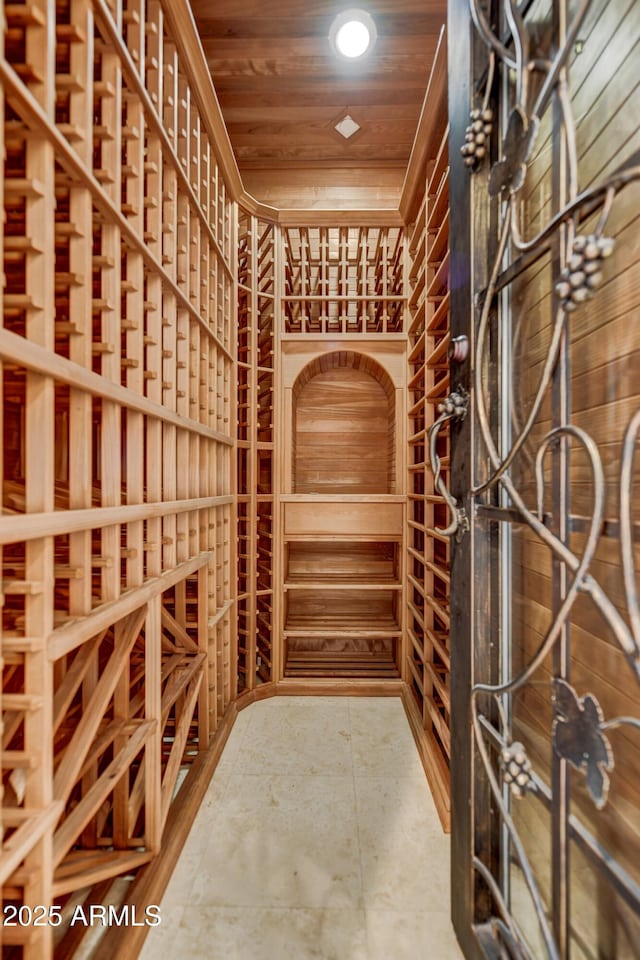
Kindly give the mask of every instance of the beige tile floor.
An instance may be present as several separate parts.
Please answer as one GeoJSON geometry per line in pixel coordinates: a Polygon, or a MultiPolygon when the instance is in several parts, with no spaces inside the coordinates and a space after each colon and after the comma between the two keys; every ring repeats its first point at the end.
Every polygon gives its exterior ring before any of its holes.
{"type": "Polygon", "coordinates": [[[402,706],[398,698],[280,697],[253,704],[240,713],[161,904],[162,925],[151,930],[141,954],[142,960],[313,960],[461,960],[449,918],[449,839],[442,831],[402,706]]]}

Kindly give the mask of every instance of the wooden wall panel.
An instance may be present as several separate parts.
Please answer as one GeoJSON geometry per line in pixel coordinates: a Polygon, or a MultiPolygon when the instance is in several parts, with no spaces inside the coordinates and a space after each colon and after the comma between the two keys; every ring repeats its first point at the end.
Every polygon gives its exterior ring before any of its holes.
{"type": "Polygon", "coordinates": [[[300,389],[295,402],[295,430],[294,493],[393,493],[394,439],[391,433],[395,420],[394,395],[388,398],[382,385],[367,372],[343,366],[318,373],[300,389]]]}
{"type": "Polygon", "coordinates": [[[393,166],[368,169],[366,179],[362,175],[362,165],[358,163],[351,167],[336,167],[334,163],[329,166],[311,168],[308,160],[303,170],[272,168],[261,164],[259,169],[243,166],[242,175],[246,191],[263,202],[279,209],[312,211],[325,210],[342,210],[346,211],[375,209],[397,211],[404,173],[404,166],[393,166]]]}
{"type": "MultiPolygon", "coordinates": [[[[568,316],[568,389],[570,422],[590,435],[598,445],[604,468],[605,520],[598,550],[590,571],[625,618],[628,604],[623,591],[618,527],[620,520],[620,460],[622,436],[640,401],[639,379],[640,365],[632,320],[640,305],[640,288],[637,281],[640,188],[635,182],[616,198],[603,233],[615,238],[615,250],[604,266],[602,284],[593,297],[568,316]]],[[[640,110],[640,88],[635,67],[638,49],[638,6],[626,2],[618,4],[592,3],[581,30],[581,49],[570,58],[569,87],[575,113],[579,187],[585,189],[616,168],[638,150],[637,123],[630,120],[640,110]]],[[[580,595],[569,613],[570,657],[568,672],[579,697],[589,692],[598,700],[606,718],[637,714],[638,684],[606,623],[586,596],[580,595]]],[[[636,777],[639,743],[636,731],[624,727],[607,731],[615,757],[607,805],[598,813],[579,777],[572,775],[572,810],[637,883],[640,828],[636,777]]],[[[553,276],[549,256],[544,256],[521,276],[513,288],[514,316],[517,322],[513,379],[514,427],[519,430],[531,407],[551,337],[553,276]]],[[[572,955],[591,955],[591,949],[620,958],[636,955],[638,919],[627,915],[572,844],[571,857],[572,908],[571,917],[572,955]]],[[[513,574],[514,672],[529,662],[542,643],[551,622],[554,573],[549,554],[525,528],[514,533],[513,574]]],[[[525,746],[545,780],[550,780],[552,707],[545,689],[553,674],[548,657],[530,684],[514,697],[514,734],[525,746]]],[[[584,450],[572,441],[568,459],[569,511],[576,530],[570,534],[570,549],[582,556],[586,535],[581,525],[593,512],[593,478],[584,450]]],[[[551,202],[550,131],[543,129],[528,178],[523,214],[527,235],[548,218],[551,202]]],[[[535,505],[534,455],[553,423],[551,399],[546,397],[514,472],[527,504],[535,505]]],[[[534,851],[548,844],[549,822],[534,798],[514,806],[516,822],[534,851]]],[[[544,462],[545,511],[552,520],[551,456],[544,462]]],[[[594,232],[598,217],[592,217],[578,225],[581,235],[594,232]]],[[[515,917],[533,938],[524,903],[515,917]]],[[[549,881],[548,865],[536,858],[545,891],[549,881]]],[[[636,468],[630,492],[636,504],[640,485],[636,468]]]]}

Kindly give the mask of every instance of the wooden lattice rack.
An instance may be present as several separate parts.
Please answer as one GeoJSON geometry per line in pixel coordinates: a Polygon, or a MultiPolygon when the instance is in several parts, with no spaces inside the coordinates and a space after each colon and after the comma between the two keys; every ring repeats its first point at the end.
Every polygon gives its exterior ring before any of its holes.
{"type": "MultiPolygon", "coordinates": [[[[449,604],[449,538],[437,531],[448,523],[444,499],[435,491],[429,461],[427,431],[438,415],[437,407],[449,391],[449,233],[448,140],[445,44],[441,41],[424,104],[419,136],[425,150],[419,179],[408,204],[410,222],[408,248],[410,261],[409,328],[409,448],[407,578],[408,681],[413,695],[411,703],[425,735],[426,765],[443,823],[449,822],[450,693],[449,604]]],[[[448,483],[449,459],[449,433],[441,429],[437,443],[444,481],[448,483]]]]}
{"type": "MultiPolygon", "coordinates": [[[[128,875],[157,855],[182,772],[208,745],[235,693],[233,594],[235,580],[233,423],[234,415],[235,210],[218,164],[213,137],[192,90],[189,66],[178,47],[171,3],[130,0],[34,0],[3,5],[1,72],[5,124],[2,159],[4,278],[0,342],[4,454],[2,482],[3,838],[1,865],[4,904],[72,908],[75,903],[104,898],[114,877],[128,875]]],[[[3,956],[45,960],[53,955],[53,924],[3,928],[3,956]]],[[[57,942],[56,957],[70,956],[77,945],[77,926],[57,942]]]]}
{"type": "Polygon", "coordinates": [[[239,217],[238,246],[238,350],[237,354],[238,518],[238,691],[243,692],[272,679],[273,619],[273,583],[274,487],[273,464],[274,432],[274,351],[276,256],[275,226],[244,212],[239,217]]]}
{"type": "Polygon", "coordinates": [[[288,227],[283,230],[284,281],[283,286],[283,333],[288,334],[341,334],[345,335],[401,333],[404,329],[405,298],[404,277],[404,231],[398,227],[359,227],[343,225],[332,227],[288,227]]]}

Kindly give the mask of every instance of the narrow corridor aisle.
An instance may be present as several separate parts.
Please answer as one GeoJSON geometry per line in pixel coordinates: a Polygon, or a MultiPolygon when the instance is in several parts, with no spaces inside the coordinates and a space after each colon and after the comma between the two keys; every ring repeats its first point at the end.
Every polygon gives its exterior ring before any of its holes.
{"type": "Polygon", "coordinates": [[[461,957],[449,919],[449,838],[442,831],[401,702],[397,698],[278,697],[253,704],[240,713],[163,900],[161,926],[151,929],[140,958],[147,960],[373,960],[457,960],[461,957]]]}

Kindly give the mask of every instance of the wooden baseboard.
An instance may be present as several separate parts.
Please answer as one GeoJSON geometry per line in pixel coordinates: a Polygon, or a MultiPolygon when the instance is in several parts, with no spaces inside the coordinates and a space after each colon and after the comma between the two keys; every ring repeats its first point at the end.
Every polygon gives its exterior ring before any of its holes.
{"type": "Polygon", "coordinates": [[[436,806],[444,832],[450,833],[451,827],[450,775],[441,752],[429,732],[424,729],[421,717],[408,685],[404,684],[401,694],[403,704],[436,806]]]}
{"type": "Polygon", "coordinates": [[[276,684],[276,695],[303,696],[342,696],[367,697],[400,696],[404,685],[403,681],[390,679],[380,680],[345,678],[334,678],[330,679],[320,678],[285,678],[276,684]]]}

